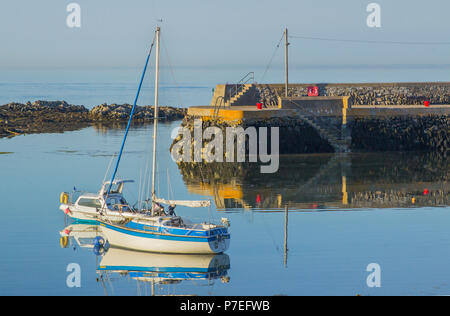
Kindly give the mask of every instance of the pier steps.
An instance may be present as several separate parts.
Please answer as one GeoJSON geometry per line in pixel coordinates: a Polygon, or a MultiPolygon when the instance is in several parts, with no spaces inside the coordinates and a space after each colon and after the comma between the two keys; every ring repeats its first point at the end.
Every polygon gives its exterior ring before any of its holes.
{"type": "Polygon", "coordinates": [[[254,99],[253,94],[255,89],[255,85],[253,84],[244,84],[237,87],[236,87],[234,91],[232,93],[234,94],[230,99],[225,102],[225,106],[238,106],[247,105],[251,104],[249,99],[254,99]]]}
{"type": "Polygon", "coordinates": [[[311,117],[303,115],[299,110],[295,111],[299,118],[307,123],[316,129],[321,138],[327,141],[333,148],[335,152],[350,152],[351,138],[347,137],[342,129],[330,125],[329,121],[325,122],[316,117],[311,117]]]}

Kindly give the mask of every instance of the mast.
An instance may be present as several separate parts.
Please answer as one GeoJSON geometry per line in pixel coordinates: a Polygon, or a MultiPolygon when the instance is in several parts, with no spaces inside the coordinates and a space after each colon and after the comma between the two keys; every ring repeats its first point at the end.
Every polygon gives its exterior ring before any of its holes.
{"type": "Polygon", "coordinates": [[[284,251],[284,264],[286,268],[287,266],[287,256],[288,250],[287,246],[288,238],[288,206],[286,203],[285,208],[285,226],[284,251]]]}
{"type": "MultiPolygon", "coordinates": [[[[153,144],[153,153],[152,176],[152,191],[151,195],[152,201],[155,196],[155,185],[156,165],[156,161],[157,139],[157,135],[158,113],[158,101],[159,79],[159,63],[160,41],[160,28],[161,27],[157,26],[156,31],[156,52],[155,75],[155,90],[154,113],[154,121],[153,144]]],[[[153,207],[152,210],[153,212],[153,207]]]]}
{"type": "Polygon", "coordinates": [[[130,115],[121,147],[118,155],[117,160],[110,183],[107,190],[106,195],[107,197],[109,194],[112,186],[114,182],[115,177],[117,173],[119,165],[124,148],[128,133],[132,120],[135,110],[138,99],[147,68],[151,54],[154,42],[154,38],[153,41],[150,47],[149,53],[148,53],[143,71],[141,77],[139,85],[130,115]]]}
{"type": "Polygon", "coordinates": [[[288,39],[288,30],[289,29],[285,28],[285,49],[285,96],[287,99],[288,95],[288,44],[289,46],[288,39]]]}

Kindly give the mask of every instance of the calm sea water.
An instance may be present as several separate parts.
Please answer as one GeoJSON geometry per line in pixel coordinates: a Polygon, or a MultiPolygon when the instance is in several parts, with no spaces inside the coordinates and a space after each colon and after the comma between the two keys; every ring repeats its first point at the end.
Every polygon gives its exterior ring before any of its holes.
{"type": "MultiPolygon", "coordinates": [[[[0,264],[0,295],[151,295],[152,289],[150,279],[154,280],[153,292],[159,294],[246,295],[435,295],[450,294],[450,209],[448,201],[449,162],[447,157],[414,153],[355,154],[347,155],[306,155],[281,157],[279,172],[271,175],[262,175],[252,166],[243,173],[230,164],[218,172],[216,178],[186,173],[169,158],[170,134],[180,121],[160,125],[158,188],[160,195],[188,199],[212,199],[212,209],[177,208],[178,214],[196,219],[230,218],[232,236],[230,250],[220,260],[218,269],[208,275],[194,274],[179,279],[180,275],[162,273],[157,277],[147,275],[121,274],[116,271],[102,272],[97,269],[112,257],[116,265],[127,265],[141,255],[128,250],[117,256],[114,250],[98,257],[90,247],[81,247],[74,238],[65,249],[60,246],[60,232],[71,223],[58,208],[60,192],[76,189],[96,192],[105,176],[112,155],[118,151],[123,135],[123,130],[90,128],[59,134],[28,135],[0,140],[1,209],[0,234],[2,257],[0,264]],[[381,288],[368,288],[366,281],[370,273],[366,269],[371,262],[381,266],[381,288]],[[81,287],[69,287],[66,282],[70,274],[66,269],[73,262],[81,267],[81,287]],[[289,204],[288,222],[286,226],[284,207],[289,204]]],[[[113,102],[131,102],[134,93],[132,79],[114,83],[109,86],[92,82],[73,86],[64,80],[51,84],[51,75],[42,73],[45,84],[38,80],[20,80],[20,72],[14,72],[10,84],[3,77],[0,86],[1,103],[31,99],[63,99],[76,104],[93,105],[107,101],[105,94],[113,102]]],[[[152,145],[152,125],[131,129],[119,172],[120,177],[137,180],[126,188],[125,194],[132,204],[138,199],[138,189],[152,145]]],[[[180,94],[184,105],[209,103],[215,72],[205,77],[195,76],[180,94]]],[[[147,254],[143,261],[163,271],[161,259],[147,254]]],[[[181,266],[188,261],[204,266],[205,258],[180,258],[175,261],[181,266]]],[[[166,85],[166,102],[177,99],[176,93],[166,85]]],[[[83,231],[96,228],[76,226],[81,231],[77,239],[83,241],[83,231]]],[[[188,84],[190,80],[187,75],[182,81],[188,84]]],[[[146,100],[151,99],[149,87],[146,100]]],[[[212,268],[216,259],[210,258],[212,268]]]]}
{"type": "MultiPolygon", "coordinates": [[[[259,175],[227,176],[214,184],[223,189],[214,191],[207,182],[200,191],[197,180],[183,178],[176,164],[168,156],[170,131],[180,123],[162,124],[159,157],[159,193],[164,196],[176,193],[180,199],[212,199],[215,203],[211,209],[195,210],[179,207],[179,215],[200,219],[228,217],[231,221],[232,243],[228,252],[229,265],[210,281],[193,279],[174,284],[158,284],[155,290],[160,294],[240,295],[309,294],[377,295],[386,294],[414,295],[450,293],[448,265],[450,261],[450,207],[440,204],[448,193],[448,161],[418,154],[391,153],[387,155],[368,154],[343,157],[328,155],[299,156],[281,166],[279,173],[262,183],[246,181],[259,175]],[[368,288],[366,266],[371,263],[378,263],[382,270],[382,288],[368,288]],[[285,258],[285,213],[275,202],[279,196],[283,203],[289,203],[287,253],[285,258]],[[364,194],[378,191],[391,194],[383,204],[379,197],[364,198],[364,194]],[[347,175],[346,185],[348,200],[343,200],[342,173],[347,175]],[[295,164],[298,170],[286,177],[284,172],[295,164]],[[419,191],[428,187],[429,195],[425,196],[419,191]],[[410,200],[415,195],[419,205],[412,204],[410,200]],[[365,201],[372,207],[357,207],[365,201]],[[336,163],[347,167],[337,170],[336,163]],[[257,205],[255,198],[258,194],[260,201],[257,205]]],[[[91,249],[78,246],[75,241],[66,248],[60,248],[60,232],[70,223],[58,209],[60,191],[71,191],[74,186],[80,190],[97,191],[113,154],[120,145],[123,132],[118,130],[99,131],[93,128],[59,134],[29,135],[0,140],[1,151],[10,153],[0,155],[2,187],[2,219],[0,226],[2,257],[0,264],[0,294],[102,295],[106,292],[111,295],[150,294],[150,284],[112,272],[107,282],[98,282],[97,268],[102,257],[97,257],[91,249]],[[81,288],[71,288],[66,285],[67,265],[77,263],[81,268],[81,288]]],[[[131,130],[124,158],[119,171],[120,176],[138,180],[127,188],[126,195],[130,201],[136,201],[139,182],[151,144],[152,126],[131,130]]],[[[135,255],[131,252],[123,258],[126,262],[135,255]]]]}

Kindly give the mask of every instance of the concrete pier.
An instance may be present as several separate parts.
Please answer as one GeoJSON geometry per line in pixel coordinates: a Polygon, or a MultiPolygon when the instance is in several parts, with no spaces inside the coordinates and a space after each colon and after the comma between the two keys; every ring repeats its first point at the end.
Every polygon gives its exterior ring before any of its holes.
{"type": "Polygon", "coordinates": [[[187,119],[200,118],[204,121],[214,121],[208,124],[237,126],[278,126],[284,129],[282,137],[295,142],[290,145],[286,144],[285,148],[290,148],[287,153],[318,152],[329,151],[337,152],[367,150],[418,150],[448,152],[450,143],[449,139],[450,127],[450,82],[427,83],[377,83],[345,84],[289,84],[288,97],[284,97],[284,84],[217,85],[210,105],[188,108],[187,119]],[[312,86],[318,87],[319,96],[307,96],[307,89],[312,86]],[[257,108],[256,103],[262,103],[262,109],[257,108]],[[371,131],[373,135],[366,135],[367,130],[371,131]]]}

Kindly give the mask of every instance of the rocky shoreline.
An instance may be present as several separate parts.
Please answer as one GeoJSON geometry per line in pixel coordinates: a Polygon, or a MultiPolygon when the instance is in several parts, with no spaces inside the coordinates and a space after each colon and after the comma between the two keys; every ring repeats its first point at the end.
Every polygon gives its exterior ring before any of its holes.
{"type": "MultiPolygon", "coordinates": [[[[104,104],[96,106],[90,110],[82,105],[73,105],[63,101],[40,101],[28,102],[24,104],[14,102],[0,106],[0,137],[10,137],[23,134],[40,133],[48,133],[69,131],[83,128],[93,124],[114,125],[127,122],[132,108],[131,104],[104,104]]],[[[187,110],[183,108],[160,106],[158,115],[162,121],[168,121],[181,120],[185,115],[187,110]]],[[[154,106],[137,106],[132,123],[139,124],[152,123],[154,118],[154,106]]]]}

